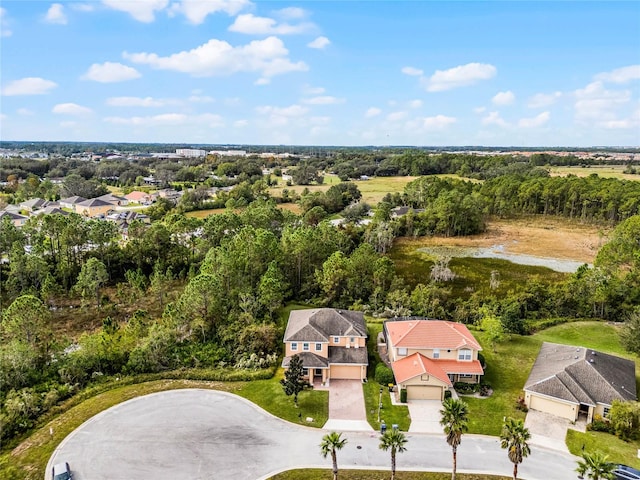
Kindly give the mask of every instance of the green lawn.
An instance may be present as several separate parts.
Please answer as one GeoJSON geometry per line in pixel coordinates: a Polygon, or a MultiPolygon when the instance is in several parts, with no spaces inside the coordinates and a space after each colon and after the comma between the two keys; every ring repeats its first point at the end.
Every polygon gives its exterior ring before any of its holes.
{"type": "Polygon", "coordinates": [[[625,165],[594,165],[586,167],[576,166],[554,166],[549,169],[552,176],[561,176],[574,175],[580,177],[586,177],[592,174],[596,174],[600,177],[605,178],[615,178],[636,181],[640,181],[640,175],[636,174],[624,174],[625,165]]]}
{"type": "MultiPolygon", "coordinates": [[[[331,469],[300,469],[283,472],[272,477],[270,480],[329,480],[333,479],[331,469]]],[[[390,475],[390,471],[384,470],[352,470],[339,468],[339,480],[387,480],[390,475]]],[[[396,480],[451,480],[451,473],[417,472],[406,472],[396,471],[396,480]]],[[[509,477],[486,475],[464,474],[457,473],[456,478],[460,480],[509,480],[509,477]]],[[[398,460],[401,461],[401,455],[398,460]]]]}
{"type": "Polygon", "coordinates": [[[569,430],[566,438],[566,442],[570,452],[575,455],[580,455],[583,450],[587,452],[601,451],[609,456],[609,461],[629,465],[635,468],[640,468],[640,460],[637,455],[638,450],[640,450],[640,439],[633,442],[625,442],[613,435],[601,432],[588,432],[584,433],[573,430],[569,430]]]}
{"type": "Polygon", "coordinates": [[[375,369],[377,364],[381,361],[377,352],[377,348],[376,341],[378,333],[382,330],[382,323],[369,322],[368,327],[368,333],[369,337],[367,343],[369,357],[368,378],[368,382],[363,384],[363,388],[367,420],[374,430],[379,430],[381,422],[378,421],[378,408],[380,396],[380,388],[382,387],[382,407],[380,410],[380,420],[384,420],[386,425],[390,428],[393,424],[397,424],[399,429],[403,431],[408,431],[411,421],[409,414],[408,407],[403,405],[392,405],[390,393],[386,385],[382,386],[376,382],[375,379],[375,369]]]}

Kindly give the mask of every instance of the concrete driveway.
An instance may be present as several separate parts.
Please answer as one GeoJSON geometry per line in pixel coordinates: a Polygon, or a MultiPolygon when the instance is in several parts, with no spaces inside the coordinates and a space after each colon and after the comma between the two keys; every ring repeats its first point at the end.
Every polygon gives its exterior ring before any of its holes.
{"type": "Polygon", "coordinates": [[[568,453],[569,452],[565,441],[567,431],[570,425],[570,421],[544,412],[529,410],[526,416],[525,423],[525,427],[528,428],[531,434],[531,444],[554,449],[568,453]]]}
{"type": "Polygon", "coordinates": [[[328,430],[349,431],[373,431],[366,419],[366,414],[362,382],[359,380],[331,380],[329,388],[329,419],[323,428],[328,430]]]}
{"type": "MultiPolygon", "coordinates": [[[[291,424],[270,415],[244,399],[228,393],[209,390],[188,389],[163,392],[133,399],[102,412],[80,426],[60,444],[49,461],[47,473],[54,463],[69,461],[75,480],[148,480],[232,478],[236,480],[262,480],[281,470],[309,467],[330,468],[331,460],[321,458],[319,444],[326,431],[291,424]]],[[[464,435],[458,451],[458,471],[511,476],[512,465],[495,437],[464,435]]],[[[398,455],[398,470],[451,471],[451,449],[441,436],[408,434],[407,451],[398,455]]],[[[575,477],[575,456],[533,446],[531,455],[520,466],[521,477],[530,480],[564,480],[575,477]]],[[[339,468],[389,468],[389,454],[378,450],[379,436],[372,432],[350,432],[345,434],[349,442],[338,454],[339,468]]]]}
{"type": "Polygon", "coordinates": [[[438,400],[409,400],[407,404],[408,406],[411,419],[411,424],[409,430],[410,433],[422,433],[439,434],[444,435],[443,428],[439,423],[441,418],[440,411],[442,408],[442,402],[438,400]]]}

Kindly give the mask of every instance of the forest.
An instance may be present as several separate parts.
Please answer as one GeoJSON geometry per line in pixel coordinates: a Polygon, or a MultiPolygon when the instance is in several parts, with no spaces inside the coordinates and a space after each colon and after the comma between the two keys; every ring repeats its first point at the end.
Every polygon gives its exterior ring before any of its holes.
{"type": "MultiPolygon", "coordinates": [[[[36,424],[37,419],[65,399],[111,376],[176,372],[211,379],[248,379],[271,375],[279,360],[283,325],[277,312],[289,302],[361,310],[374,317],[418,315],[480,325],[486,316],[496,317],[505,333],[527,334],[543,321],[582,318],[622,321],[635,315],[640,301],[640,183],[599,177],[551,177],[544,168],[483,158],[475,162],[494,165],[493,173],[472,179],[474,167],[461,158],[454,162],[444,153],[436,163],[446,170],[472,168],[466,179],[423,176],[409,183],[403,193],[387,195],[379,205],[363,206],[357,183],[345,181],[320,192],[303,191],[300,196],[270,196],[253,159],[235,166],[234,175],[245,176],[223,196],[226,211],[202,219],[186,216],[182,204],[157,204],[149,208],[153,223],[131,222],[126,242],[111,223],[72,214],[34,216],[20,229],[5,218],[0,224],[0,279],[2,310],[0,357],[0,428],[3,442],[13,441],[36,424]],[[435,262],[419,283],[409,285],[389,255],[396,237],[432,235],[457,236],[482,232],[491,216],[510,217],[523,215],[561,216],[576,222],[601,223],[614,227],[608,242],[599,252],[592,268],[586,265],[554,282],[541,277],[506,290],[498,288],[453,294],[449,283],[451,270],[446,260],[435,262]],[[300,214],[279,208],[281,202],[298,202],[300,214]],[[394,206],[412,207],[405,216],[393,216],[394,206]],[[337,215],[346,220],[337,227],[328,222],[337,215]]],[[[52,196],[73,192],[72,185],[107,187],[96,172],[103,164],[64,162],[53,167],[67,174],[62,187],[40,180],[29,162],[2,163],[3,174],[18,175],[25,171],[27,181],[4,187],[8,200],[36,196],[46,189],[52,196]],[[76,169],[88,165],[95,173],[82,176],[76,169]]],[[[420,162],[431,155],[417,154],[407,160],[402,153],[377,168],[395,166],[415,173],[432,168],[420,162]]],[[[206,171],[231,168],[223,162],[179,167],[206,171]]]]}

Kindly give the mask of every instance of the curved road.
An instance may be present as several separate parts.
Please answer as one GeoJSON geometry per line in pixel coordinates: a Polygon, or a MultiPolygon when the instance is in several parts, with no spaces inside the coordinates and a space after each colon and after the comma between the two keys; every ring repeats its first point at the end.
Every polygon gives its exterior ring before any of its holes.
{"type": "MultiPolygon", "coordinates": [[[[189,389],[162,392],[134,399],[110,408],[87,421],[67,437],[58,447],[49,461],[47,473],[55,462],[69,461],[75,480],[143,480],[227,478],[253,480],[266,478],[277,471],[302,467],[330,467],[330,459],[323,459],[319,452],[319,443],[326,432],[289,423],[272,416],[248,401],[228,393],[209,390],[189,389]]],[[[512,475],[512,465],[495,437],[464,435],[458,451],[458,472],[468,471],[512,475]]],[[[442,435],[408,434],[407,452],[397,455],[398,470],[451,471],[451,450],[442,435]]],[[[389,453],[378,449],[378,433],[347,432],[348,443],[338,454],[339,468],[389,468],[389,453]]],[[[520,466],[520,477],[530,480],[563,480],[575,478],[575,458],[559,452],[532,447],[532,453],[520,466]]]]}

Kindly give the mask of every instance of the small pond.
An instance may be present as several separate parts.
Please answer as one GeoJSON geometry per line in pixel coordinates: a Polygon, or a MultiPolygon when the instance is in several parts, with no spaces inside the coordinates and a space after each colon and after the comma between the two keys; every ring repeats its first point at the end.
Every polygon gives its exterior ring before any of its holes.
{"type": "Polygon", "coordinates": [[[468,247],[446,246],[422,247],[417,250],[436,257],[477,258],[490,258],[506,260],[516,264],[545,267],[558,272],[569,273],[575,272],[584,262],[560,259],[549,257],[541,257],[523,254],[508,253],[505,249],[504,245],[494,245],[490,247],[468,247]]]}

